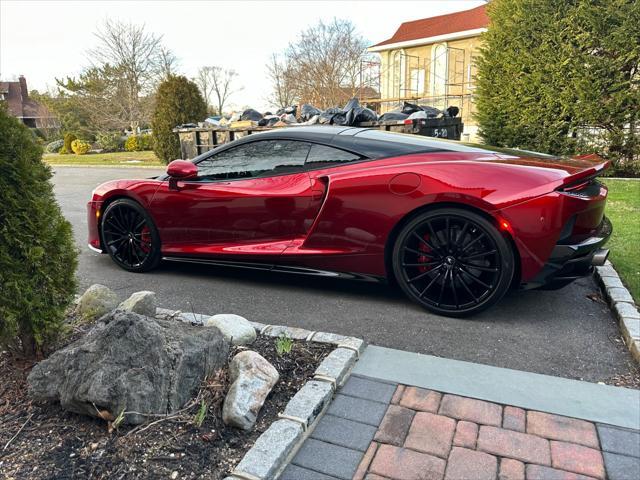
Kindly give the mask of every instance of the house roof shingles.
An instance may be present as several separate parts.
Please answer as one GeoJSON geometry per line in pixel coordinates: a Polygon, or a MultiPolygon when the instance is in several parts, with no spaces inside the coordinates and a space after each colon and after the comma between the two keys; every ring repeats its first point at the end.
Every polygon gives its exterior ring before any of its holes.
{"type": "Polygon", "coordinates": [[[489,19],[487,15],[485,5],[481,5],[473,9],[412,21],[402,23],[398,29],[391,38],[372,46],[376,47],[408,41],[415,40],[482,28],[486,28],[489,23],[489,19]]]}

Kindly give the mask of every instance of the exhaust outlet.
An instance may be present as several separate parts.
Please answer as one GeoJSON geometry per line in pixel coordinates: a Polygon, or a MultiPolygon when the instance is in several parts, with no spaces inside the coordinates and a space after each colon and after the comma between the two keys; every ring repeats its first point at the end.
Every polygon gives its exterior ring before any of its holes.
{"type": "Polygon", "coordinates": [[[609,250],[607,249],[600,249],[595,252],[595,253],[592,258],[592,262],[591,262],[593,266],[600,266],[604,265],[607,259],[609,254],[609,250]]]}

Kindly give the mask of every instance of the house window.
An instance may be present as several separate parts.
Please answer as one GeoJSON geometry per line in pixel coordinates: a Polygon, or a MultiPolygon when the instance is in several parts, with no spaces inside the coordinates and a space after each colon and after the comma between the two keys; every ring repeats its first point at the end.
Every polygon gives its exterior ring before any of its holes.
{"type": "Polygon", "coordinates": [[[430,84],[431,88],[431,94],[434,96],[443,96],[446,92],[446,87],[448,76],[448,50],[446,44],[443,43],[437,44],[432,47],[431,72],[430,84]]]}
{"type": "Polygon", "coordinates": [[[397,50],[393,53],[392,62],[392,83],[393,87],[392,92],[392,96],[400,98],[400,97],[404,96],[406,88],[405,84],[406,80],[406,58],[403,50],[397,50]]]}

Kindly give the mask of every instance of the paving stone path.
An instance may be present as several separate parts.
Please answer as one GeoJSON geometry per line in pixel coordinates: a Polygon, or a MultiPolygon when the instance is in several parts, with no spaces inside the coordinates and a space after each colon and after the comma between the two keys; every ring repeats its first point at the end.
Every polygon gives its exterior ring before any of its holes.
{"type": "Polygon", "coordinates": [[[280,480],[441,480],[490,480],[531,480],[640,479],[640,431],[627,429],[448,394],[353,375],[337,394],[325,415],[281,476],[280,480]]]}

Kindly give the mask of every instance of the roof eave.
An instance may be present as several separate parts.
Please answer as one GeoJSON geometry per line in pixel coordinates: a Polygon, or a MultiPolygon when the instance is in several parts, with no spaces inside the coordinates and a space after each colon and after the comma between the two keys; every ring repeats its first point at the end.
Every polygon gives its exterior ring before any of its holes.
{"type": "Polygon", "coordinates": [[[468,30],[435,36],[416,39],[380,45],[375,45],[367,48],[368,52],[377,52],[400,48],[417,46],[451,40],[456,40],[478,36],[487,30],[486,26],[481,28],[468,30]]]}

